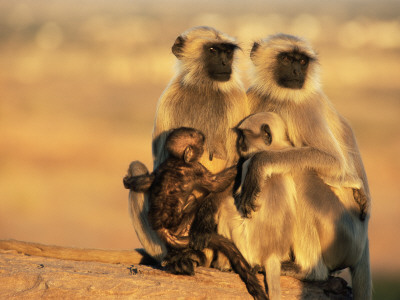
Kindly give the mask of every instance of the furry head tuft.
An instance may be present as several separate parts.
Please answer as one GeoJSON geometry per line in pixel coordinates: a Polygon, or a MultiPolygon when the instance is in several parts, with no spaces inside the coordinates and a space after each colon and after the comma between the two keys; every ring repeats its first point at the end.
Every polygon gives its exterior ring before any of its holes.
{"type": "Polygon", "coordinates": [[[250,56],[254,66],[253,71],[253,88],[262,95],[266,95],[277,100],[284,101],[301,101],[309,97],[311,94],[320,92],[319,70],[318,56],[309,43],[304,39],[290,35],[284,34],[276,34],[254,43],[250,56]],[[279,86],[274,78],[274,72],[278,55],[285,52],[298,52],[306,55],[309,59],[309,64],[304,85],[301,89],[292,89],[279,86]]]}

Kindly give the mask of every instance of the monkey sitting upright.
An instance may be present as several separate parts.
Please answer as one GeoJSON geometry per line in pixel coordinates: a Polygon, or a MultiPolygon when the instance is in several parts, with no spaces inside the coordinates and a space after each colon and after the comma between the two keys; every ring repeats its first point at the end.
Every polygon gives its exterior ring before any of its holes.
{"type": "MultiPolygon", "coordinates": [[[[261,151],[282,150],[293,147],[287,137],[286,127],[278,114],[266,112],[264,113],[258,113],[251,115],[242,121],[237,131],[239,135],[238,144],[239,152],[242,158],[246,157],[248,158],[256,153],[261,151]],[[271,126],[267,122],[273,122],[274,128],[274,133],[271,132],[271,126]],[[272,134],[276,136],[272,145],[272,134]]],[[[353,178],[348,178],[342,185],[352,190],[354,199],[359,207],[359,217],[361,221],[364,221],[366,216],[366,208],[367,196],[362,188],[354,188],[353,185],[357,180],[353,178]]],[[[240,203],[239,206],[245,216],[249,216],[251,212],[255,207],[254,203],[240,203]]],[[[329,186],[336,187],[341,183],[332,179],[328,182],[327,178],[322,177],[321,179],[329,186]]],[[[261,189],[261,185],[255,185],[251,187],[253,195],[257,195],[261,189]]],[[[272,169],[273,174],[282,173],[286,173],[278,169],[272,169]]],[[[241,201],[247,202],[248,199],[242,199],[237,195],[238,201],[243,202],[241,201]]],[[[268,173],[263,175],[265,180],[272,175],[268,173]]],[[[250,163],[250,159],[247,159],[246,166],[246,170],[250,163]]],[[[257,182],[248,182],[248,184],[254,184],[257,182]]]]}
{"type": "MultiPolygon", "coordinates": [[[[203,155],[205,138],[201,132],[192,128],[181,127],[172,131],[168,136],[166,142],[166,149],[169,154],[167,158],[153,173],[136,176],[125,176],[124,181],[125,187],[137,192],[149,192],[150,207],[148,217],[150,224],[160,237],[167,244],[168,252],[165,262],[167,267],[174,273],[194,274],[194,263],[203,264],[204,254],[200,251],[189,248],[189,237],[195,240],[196,234],[191,227],[198,211],[203,209],[209,212],[208,216],[213,215],[208,224],[212,229],[216,228],[213,216],[218,208],[217,197],[213,197],[213,193],[222,192],[230,186],[236,175],[236,166],[228,168],[216,174],[210,173],[198,160],[203,155]]],[[[228,257],[234,269],[245,283],[250,294],[257,299],[266,299],[266,296],[256,276],[251,271],[250,266],[236,247],[230,240],[218,234],[214,231],[208,231],[206,246],[211,249],[220,251],[228,257]]],[[[137,163],[129,168],[143,168],[142,163],[137,163]]],[[[205,239],[204,234],[200,234],[201,238],[205,239]]]]}
{"type": "MultiPolygon", "coordinates": [[[[288,259],[291,254],[291,247],[293,243],[295,221],[296,217],[296,185],[291,172],[283,172],[279,168],[270,170],[260,168],[258,174],[258,189],[255,193],[256,197],[250,209],[254,211],[250,218],[246,218],[248,211],[243,211],[244,217],[240,218],[235,209],[230,212],[226,209],[221,209],[222,213],[231,214],[231,224],[220,224],[224,232],[228,228],[228,235],[252,266],[260,265],[264,267],[270,300],[280,299],[281,295],[280,286],[280,278],[281,262],[288,259]]],[[[241,184],[237,192],[238,195],[246,183],[245,178],[254,155],[264,151],[285,151],[294,147],[287,138],[286,125],[278,114],[271,112],[261,112],[250,116],[243,120],[237,128],[238,138],[237,146],[241,157],[241,184]]],[[[245,207],[238,202],[238,206],[245,207]]]]}
{"type": "MultiPolygon", "coordinates": [[[[277,34],[254,43],[250,55],[254,68],[254,78],[247,93],[251,113],[264,112],[275,112],[282,118],[287,126],[288,138],[294,147],[286,151],[257,153],[251,161],[245,181],[254,182],[259,178],[259,170],[278,169],[285,172],[290,171],[295,179],[297,195],[296,210],[296,222],[293,249],[296,259],[297,268],[284,274],[307,280],[326,280],[331,272],[346,268],[350,268],[354,300],[372,299],[372,280],[371,276],[368,231],[368,226],[371,210],[371,197],[366,173],[354,133],[349,123],[335,108],[322,89],[319,74],[320,65],[316,52],[306,40],[286,34],[277,34]],[[354,194],[349,187],[362,189],[367,197],[358,206],[354,202],[354,194]],[[348,178],[354,179],[354,186],[349,185],[348,178]],[[359,207],[363,212],[360,220],[359,207]]],[[[251,203],[257,183],[242,189],[242,198],[251,203]]]]}
{"type": "MultiPolygon", "coordinates": [[[[289,256],[293,240],[295,213],[296,189],[293,178],[290,173],[273,172],[272,174],[264,174],[263,170],[260,170],[260,188],[252,207],[255,211],[250,218],[243,217],[240,223],[241,229],[244,234],[238,234],[232,229],[231,234],[232,240],[252,266],[260,265],[264,267],[269,296],[271,300],[280,299],[281,295],[280,284],[280,278],[281,262],[289,256]]],[[[237,128],[238,138],[237,146],[241,157],[241,185],[236,193],[239,194],[250,163],[254,154],[263,151],[275,151],[293,147],[287,139],[286,127],[282,119],[277,114],[270,112],[253,114],[242,121],[237,128]]],[[[237,228],[237,224],[232,223],[231,228],[237,228]]]]}

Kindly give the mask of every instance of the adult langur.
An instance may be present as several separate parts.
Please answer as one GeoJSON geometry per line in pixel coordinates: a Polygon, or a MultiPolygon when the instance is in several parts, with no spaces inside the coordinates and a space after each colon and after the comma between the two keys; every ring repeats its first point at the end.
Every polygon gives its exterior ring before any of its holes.
{"type": "Polygon", "coordinates": [[[333,271],[349,267],[351,272],[354,299],[371,299],[371,278],[369,257],[368,222],[370,215],[370,194],[366,175],[359,150],[352,130],[349,124],[335,109],[322,90],[319,79],[319,66],[316,53],[307,42],[297,37],[283,34],[279,34],[254,43],[250,54],[254,67],[254,75],[253,84],[247,92],[251,112],[274,112],[281,116],[287,126],[289,140],[295,146],[289,150],[264,152],[255,155],[251,160],[241,193],[241,205],[244,211],[249,211],[259,190],[258,172],[266,174],[273,172],[292,173],[296,186],[297,196],[293,246],[296,264],[300,269],[286,272],[301,279],[324,280],[333,271]],[[347,187],[359,188],[366,195],[365,202],[359,205],[355,203],[352,190],[347,187]],[[358,209],[364,205],[362,216],[358,209]]]}
{"type": "MultiPolygon", "coordinates": [[[[166,158],[165,140],[170,130],[182,126],[195,128],[203,132],[207,138],[205,149],[200,161],[209,170],[214,173],[218,172],[236,163],[238,156],[236,149],[236,134],[232,129],[244,118],[248,115],[247,97],[236,68],[236,52],[239,47],[233,38],[210,27],[195,27],[178,36],[171,49],[177,60],[175,74],[161,96],[158,102],[153,132],[153,152],[154,164],[152,168],[156,169],[166,158]]],[[[165,244],[151,227],[147,218],[149,207],[147,193],[138,193],[131,191],[129,197],[131,218],[138,237],[147,252],[156,259],[160,261],[164,258],[167,252],[165,244]]],[[[229,197],[233,202],[229,191],[225,194],[217,196],[224,200],[229,197]]]]}

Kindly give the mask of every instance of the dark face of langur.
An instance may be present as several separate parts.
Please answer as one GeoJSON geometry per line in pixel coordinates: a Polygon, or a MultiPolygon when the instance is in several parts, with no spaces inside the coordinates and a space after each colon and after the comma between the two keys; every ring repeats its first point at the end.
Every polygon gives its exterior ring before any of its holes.
{"type": "Polygon", "coordinates": [[[234,52],[237,47],[236,45],[228,43],[220,43],[216,44],[208,44],[204,45],[204,57],[205,67],[207,72],[209,76],[212,80],[224,82],[229,81],[232,71],[232,65],[234,52]]]}
{"type": "Polygon", "coordinates": [[[274,73],[276,82],[282,87],[294,89],[300,89],[303,87],[309,63],[309,58],[305,55],[298,52],[282,52],[277,57],[277,66],[274,73]]]}

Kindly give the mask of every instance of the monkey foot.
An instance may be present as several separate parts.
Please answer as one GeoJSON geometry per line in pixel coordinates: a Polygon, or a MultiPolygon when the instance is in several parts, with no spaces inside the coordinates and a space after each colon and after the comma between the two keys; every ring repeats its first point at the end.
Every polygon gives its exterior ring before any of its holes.
{"type": "Polygon", "coordinates": [[[201,251],[197,251],[189,249],[181,250],[181,251],[177,250],[169,251],[165,259],[162,264],[166,270],[174,274],[189,275],[194,275],[195,273],[194,271],[195,267],[204,264],[205,260],[205,255],[201,251]]]}
{"type": "Polygon", "coordinates": [[[345,300],[348,299],[352,299],[352,291],[345,280],[344,279],[339,277],[329,276],[327,280],[323,283],[322,287],[326,295],[329,295],[330,299],[341,299],[345,300]]]}

